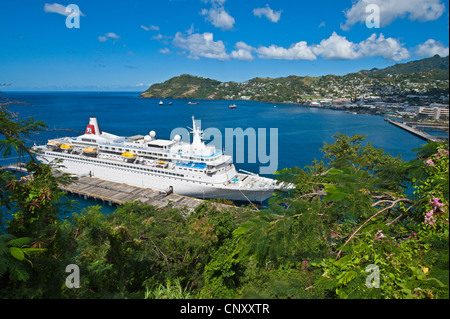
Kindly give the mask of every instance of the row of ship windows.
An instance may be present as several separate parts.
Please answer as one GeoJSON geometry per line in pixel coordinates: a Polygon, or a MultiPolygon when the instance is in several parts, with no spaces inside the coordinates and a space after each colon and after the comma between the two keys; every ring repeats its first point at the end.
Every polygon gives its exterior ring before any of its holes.
{"type": "MultiPolygon", "coordinates": [[[[115,163],[106,163],[109,165],[111,165],[133,169],[137,169],[139,170],[151,172],[164,174],[181,177],[186,177],[184,176],[186,175],[169,172],[163,172],[156,170],[143,168],[141,167],[135,167],[127,165],[115,163]]],[[[60,157],[62,157],[76,160],[80,160],[101,164],[105,164],[105,163],[96,160],[83,158],[76,158],[76,159],[70,156],[59,154],[60,157]]]]}
{"type": "MultiPolygon", "coordinates": [[[[172,176],[181,177],[185,177],[185,175],[183,174],[179,174],[168,172],[162,172],[154,170],[149,169],[139,168],[121,164],[109,163],[107,164],[111,165],[111,164],[116,166],[129,168],[158,173],[172,175],[172,176]]],[[[81,158],[73,158],[73,157],[61,154],[58,154],[59,157],[62,157],[74,160],[80,160],[92,162],[101,164],[105,164],[104,163],[97,161],[89,159],[81,158]]],[[[215,186],[213,185],[215,184],[198,181],[192,181],[192,183],[204,184],[206,185],[215,186]]],[[[162,176],[162,178],[167,178],[163,176],[162,176]]],[[[47,153],[48,152],[44,153],[47,154],[47,153]]],[[[119,169],[121,168],[116,168],[119,169]]],[[[171,177],[166,177],[169,178],[171,177]]]]}

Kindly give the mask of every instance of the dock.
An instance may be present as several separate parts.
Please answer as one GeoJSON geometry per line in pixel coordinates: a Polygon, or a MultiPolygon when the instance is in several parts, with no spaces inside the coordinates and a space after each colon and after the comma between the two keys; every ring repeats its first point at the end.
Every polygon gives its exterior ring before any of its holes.
{"type": "Polygon", "coordinates": [[[401,128],[425,140],[435,142],[441,141],[447,139],[444,137],[439,137],[433,136],[408,125],[404,123],[402,123],[388,119],[386,119],[389,123],[401,128]]]}
{"type": "MultiPolygon", "coordinates": [[[[162,194],[158,191],[146,188],[142,188],[125,184],[108,181],[92,177],[84,176],[78,176],[78,179],[68,185],[60,185],[60,189],[68,193],[76,195],[85,199],[90,198],[108,205],[122,205],[127,202],[134,201],[139,201],[145,204],[160,208],[168,206],[185,210],[187,214],[191,213],[199,206],[206,202],[204,200],[171,193],[167,195],[162,194]]],[[[17,163],[15,164],[0,167],[0,171],[7,170],[26,173],[25,163],[17,163]]],[[[228,209],[236,206],[218,203],[211,204],[220,209],[228,209]]]]}
{"type": "MultiPolygon", "coordinates": [[[[125,184],[107,181],[92,177],[85,176],[66,186],[61,186],[61,189],[69,193],[77,195],[85,199],[92,198],[103,202],[109,205],[121,205],[130,201],[139,201],[145,204],[161,208],[170,205],[177,208],[185,208],[190,214],[197,207],[205,202],[204,200],[184,196],[175,194],[164,195],[157,191],[145,188],[142,188],[125,184]]],[[[221,204],[216,205],[225,206],[221,204]]]]}

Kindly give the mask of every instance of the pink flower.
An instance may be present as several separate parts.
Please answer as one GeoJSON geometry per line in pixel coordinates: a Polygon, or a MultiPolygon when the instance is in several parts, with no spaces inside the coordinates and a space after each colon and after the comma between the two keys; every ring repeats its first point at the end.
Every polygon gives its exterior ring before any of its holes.
{"type": "Polygon", "coordinates": [[[449,151],[447,150],[439,150],[437,154],[438,156],[449,155],[449,151]]]}
{"type": "Polygon", "coordinates": [[[376,233],[375,238],[377,241],[381,241],[382,238],[386,238],[386,236],[380,231],[382,230],[380,230],[376,233]]]}
{"type": "Polygon", "coordinates": [[[430,211],[425,214],[425,218],[424,223],[427,225],[433,226],[435,224],[436,220],[433,215],[434,214],[434,210],[432,210],[430,211]]]}
{"type": "Polygon", "coordinates": [[[441,207],[446,205],[440,202],[440,198],[432,198],[434,199],[430,200],[430,203],[435,207],[441,207]]]}
{"type": "Polygon", "coordinates": [[[433,166],[434,168],[435,165],[432,159],[431,158],[429,159],[425,162],[428,166],[433,166]]]}

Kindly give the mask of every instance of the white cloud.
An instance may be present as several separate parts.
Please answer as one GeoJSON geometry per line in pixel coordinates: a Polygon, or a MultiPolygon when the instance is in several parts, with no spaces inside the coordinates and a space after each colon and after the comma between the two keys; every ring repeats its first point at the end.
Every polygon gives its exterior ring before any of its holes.
{"type": "Polygon", "coordinates": [[[309,45],[304,40],[293,44],[288,48],[280,47],[276,45],[272,45],[268,47],[261,47],[256,50],[258,57],[266,59],[304,60],[316,60],[318,56],[328,60],[348,60],[359,59],[378,56],[388,59],[398,61],[408,58],[410,55],[409,51],[397,40],[392,38],[385,38],[383,34],[377,35],[373,34],[367,39],[358,43],[352,42],[334,32],[329,38],[323,40],[318,44],[309,45]]]}
{"type": "Polygon", "coordinates": [[[275,59],[298,60],[317,60],[315,55],[305,41],[301,41],[291,45],[288,49],[274,45],[267,47],[261,47],[257,49],[258,57],[265,59],[275,59]]]}
{"type": "Polygon", "coordinates": [[[141,28],[146,31],[150,31],[150,30],[154,31],[158,31],[160,30],[159,26],[154,25],[150,25],[149,27],[142,25],[140,25],[140,29],[141,28]]]}
{"type": "Polygon", "coordinates": [[[361,57],[361,58],[377,56],[396,61],[404,60],[410,57],[409,51],[405,48],[402,45],[398,40],[391,38],[385,38],[383,34],[380,34],[378,37],[374,32],[369,38],[364,41],[360,42],[357,46],[358,53],[361,57]]]}
{"type": "Polygon", "coordinates": [[[221,41],[214,41],[212,33],[206,32],[202,34],[196,33],[188,35],[185,35],[180,32],[177,32],[172,42],[174,46],[180,48],[189,52],[188,58],[197,59],[201,57],[222,60],[227,60],[230,58],[226,52],[224,43],[221,41]]]}
{"type": "Polygon", "coordinates": [[[312,49],[315,54],[327,60],[348,60],[379,56],[388,59],[398,61],[408,58],[410,55],[407,49],[402,46],[396,39],[390,38],[385,38],[382,33],[378,36],[374,33],[367,39],[359,43],[354,43],[346,39],[346,37],[340,36],[334,31],[333,34],[327,39],[322,40],[319,45],[312,46],[312,49]]]}
{"type": "Polygon", "coordinates": [[[324,39],[317,45],[312,46],[312,50],[315,55],[321,56],[325,59],[329,60],[352,59],[358,58],[357,50],[357,46],[355,43],[348,41],[345,37],[337,35],[335,31],[328,39],[324,39]]]}
{"type": "Polygon", "coordinates": [[[99,36],[98,39],[100,42],[105,42],[110,38],[116,40],[117,40],[121,37],[119,36],[113,32],[109,32],[102,36],[99,36]]]}
{"type": "Polygon", "coordinates": [[[429,39],[416,47],[415,54],[420,57],[430,57],[436,55],[436,54],[442,56],[440,57],[445,57],[449,55],[449,47],[445,47],[443,43],[440,41],[436,41],[433,39],[429,39]]]}
{"type": "Polygon", "coordinates": [[[231,51],[230,56],[231,58],[243,61],[252,61],[254,57],[253,58],[252,52],[254,49],[253,47],[241,41],[237,42],[235,46],[237,50],[231,51]]]}
{"type": "MultiPolygon", "coordinates": [[[[44,8],[44,12],[49,13],[56,13],[65,16],[69,16],[72,12],[72,10],[68,10],[68,12],[66,12],[66,6],[56,3],[51,4],[47,3],[45,3],[44,8]]],[[[83,16],[85,15],[83,14],[80,9],[80,15],[83,16]]]]}
{"type": "Polygon", "coordinates": [[[160,49],[158,52],[163,54],[167,54],[171,53],[171,52],[169,48],[162,48],[164,49],[160,49]]]}
{"type": "Polygon", "coordinates": [[[202,9],[200,14],[204,16],[206,20],[216,27],[225,30],[229,30],[233,28],[235,20],[224,8],[223,3],[224,5],[225,0],[205,0],[206,3],[210,2],[212,6],[210,9],[202,9]]]}
{"type": "Polygon", "coordinates": [[[105,36],[109,38],[115,39],[116,40],[120,38],[120,36],[119,36],[113,32],[108,32],[110,33],[106,33],[105,36]]]}
{"type": "Polygon", "coordinates": [[[420,22],[432,21],[437,19],[442,15],[445,10],[445,5],[439,0],[369,0],[357,0],[350,9],[344,12],[347,21],[340,26],[344,30],[348,30],[357,23],[365,23],[366,19],[371,12],[366,12],[366,8],[370,3],[378,6],[380,10],[380,26],[384,27],[392,23],[395,19],[408,17],[412,21],[416,20],[420,22]]]}
{"type": "Polygon", "coordinates": [[[269,20],[272,22],[277,23],[280,19],[282,11],[282,10],[274,12],[269,6],[267,3],[266,7],[260,8],[256,8],[253,10],[253,14],[256,16],[262,18],[260,17],[264,16],[269,20]]]}

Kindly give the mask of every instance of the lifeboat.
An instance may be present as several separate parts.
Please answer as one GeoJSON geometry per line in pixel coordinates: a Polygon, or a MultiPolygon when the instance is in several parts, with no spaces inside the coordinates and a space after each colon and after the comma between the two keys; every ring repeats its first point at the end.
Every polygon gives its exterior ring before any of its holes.
{"type": "Polygon", "coordinates": [[[136,158],[136,154],[127,152],[123,153],[122,152],[121,156],[127,158],[136,158]]]}
{"type": "Polygon", "coordinates": [[[130,162],[136,159],[136,154],[127,152],[125,152],[121,154],[122,158],[124,158],[126,161],[130,162]]]}
{"type": "Polygon", "coordinates": [[[97,149],[92,147],[85,147],[82,149],[83,153],[84,154],[90,156],[95,156],[97,153],[97,149]]]}
{"type": "Polygon", "coordinates": [[[48,142],[47,144],[47,148],[50,149],[54,150],[60,148],[60,143],[56,142],[48,142]]]}
{"type": "Polygon", "coordinates": [[[61,149],[66,150],[71,150],[73,149],[73,145],[66,144],[62,144],[60,147],[61,149]]]}

